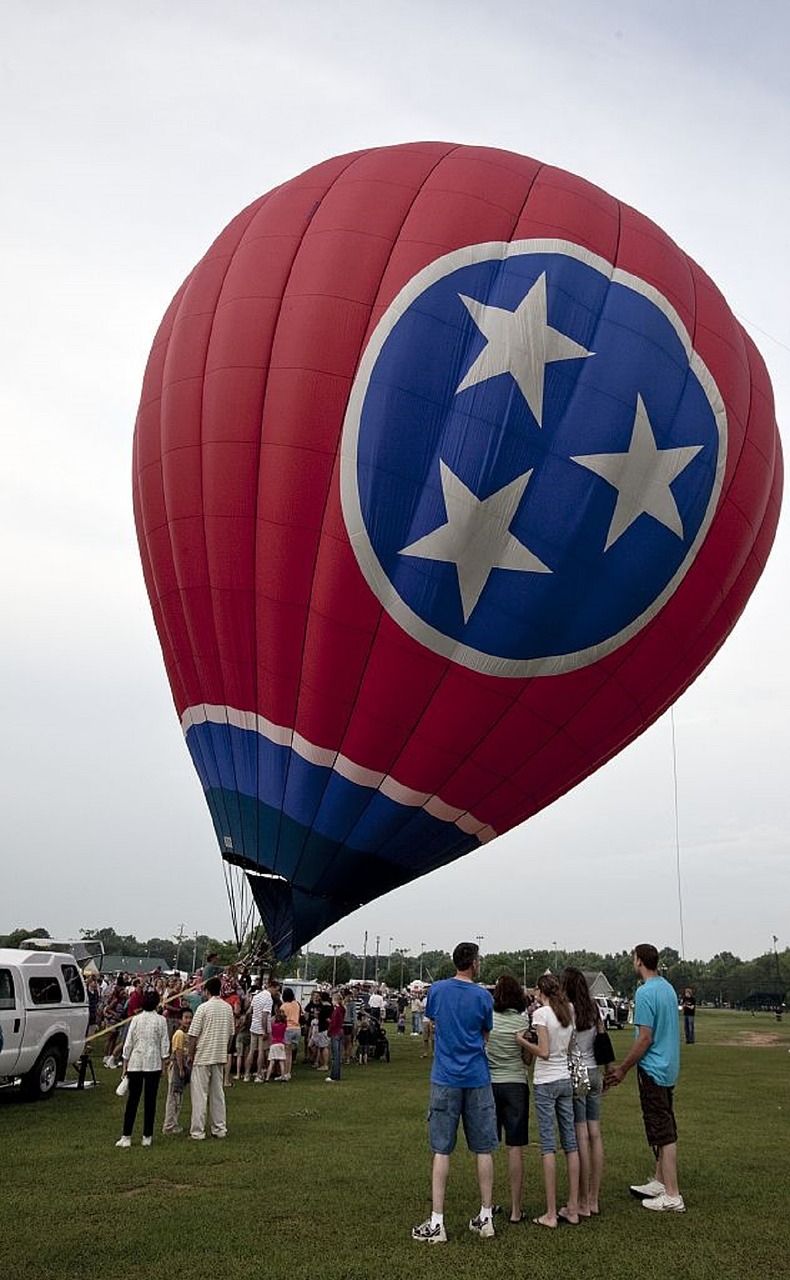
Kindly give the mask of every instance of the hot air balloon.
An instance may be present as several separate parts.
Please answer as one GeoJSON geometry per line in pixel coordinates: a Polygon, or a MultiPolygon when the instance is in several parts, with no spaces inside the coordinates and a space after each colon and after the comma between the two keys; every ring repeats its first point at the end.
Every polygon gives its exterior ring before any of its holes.
{"type": "Polygon", "coordinates": [[[479,147],[422,143],[368,150],[328,160],[258,199],[230,223],[179,289],[158,329],[145,375],[134,440],[134,507],[144,574],[176,706],[226,865],[255,898],[276,954],[283,958],[355,908],[463,855],[535,814],[606,762],[654,721],[702,670],[732,629],[760,575],[773,541],[781,498],[781,457],[769,378],[754,346],[704,272],[651,221],[579,177],[517,154],[479,147]]]}

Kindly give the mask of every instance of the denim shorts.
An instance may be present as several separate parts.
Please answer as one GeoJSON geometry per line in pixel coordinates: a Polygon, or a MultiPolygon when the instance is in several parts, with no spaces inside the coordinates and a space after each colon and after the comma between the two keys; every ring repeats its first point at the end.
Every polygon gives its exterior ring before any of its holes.
{"type": "Polygon", "coordinates": [[[542,1155],[556,1152],[555,1119],[559,1127],[561,1145],[564,1152],[570,1153],[578,1150],[574,1124],[573,1096],[570,1078],[561,1080],[533,1085],[533,1091],[542,1155]]]}
{"type": "Polygon", "coordinates": [[[590,1090],[585,1098],[573,1098],[574,1122],[579,1124],[591,1121],[596,1122],[600,1120],[602,1089],[601,1072],[598,1067],[588,1067],[588,1072],[590,1084],[590,1090]]]}
{"type": "Polygon", "coordinates": [[[457,1088],[431,1083],[428,1116],[430,1147],[435,1154],[449,1155],[455,1149],[459,1119],[462,1121],[467,1144],[470,1151],[476,1154],[485,1154],[494,1151],[498,1145],[495,1105],[491,1085],[472,1088],[457,1088]]]}

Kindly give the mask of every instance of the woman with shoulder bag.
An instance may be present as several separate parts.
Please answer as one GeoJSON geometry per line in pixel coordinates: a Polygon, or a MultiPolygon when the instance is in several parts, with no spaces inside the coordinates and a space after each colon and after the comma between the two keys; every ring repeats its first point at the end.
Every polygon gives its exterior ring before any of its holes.
{"type": "Polygon", "coordinates": [[[526,1218],[521,1206],[524,1176],[523,1167],[523,1148],[528,1144],[529,1089],[526,1063],[528,1056],[517,1040],[517,1033],[529,1032],[529,1016],[526,1012],[526,997],[517,978],[503,973],[497,980],[493,996],[494,1002],[493,1025],[486,1044],[486,1053],[489,1063],[499,1137],[505,1140],[511,1201],[510,1223],[520,1223],[526,1218]]]}
{"type": "Polygon", "coordinates": [[[599,1200],[604,1158],[600,1119],[603,1074],[614,1059],[611,1043],[600,1018],[600,1014],[583,973],[576,968],[568,967],[562,974],[562,987],[573,1008],[577,1043],[588,1071],[590,1089],[585,1098],[573,1097],[574,1119],[580,1159],[579,1212],[580,1217],[597,1216],[601,1210],[599,1200]]]}
{"type": "Polygon", "coordinates": [[[539,1006],[532,1015],[532,1028],[537,1034],[537,1043],[533,1043],[523,1032],[516,1035],[517,1042],[534,1058],[533,1093],[538,1124],[547,1211],[541,1216],[533,1219],[533,1224],[547,1228],[556,1228],[560,1222],[577,1226],[580,1220],[578,1212],[579,1164],[578,1146],[574,1125],[573,1095],[568,1057],[573,1029],[572,1011],[558,981],[553,975],[544,974],[537,981],[539,1006]],[[558,1213],[556,1202],[556,1144],[555,1121],[559,1131],[561,1145],[566,1157],[568,1180],[567,1204],[558,1213]]]}

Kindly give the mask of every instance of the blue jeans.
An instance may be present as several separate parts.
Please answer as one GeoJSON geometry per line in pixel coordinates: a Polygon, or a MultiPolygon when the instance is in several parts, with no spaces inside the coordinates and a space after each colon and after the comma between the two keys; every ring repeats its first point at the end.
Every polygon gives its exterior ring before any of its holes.
{"type": "Polygon", "coordinates": [[[333,1036],[330,1038],[331,1052],[331,1063],[330,1078],[339,1081],[341,1077],[341,1059],[342,1035],[340,1036],[333,1036]]]}
{"type": "Polygon", "coordinates": [[[695,1020],[694,1015],[685,1014],[684,1017],[684,1022],[685,1040],[687,1044],[691,1044],[695,1043],[695,1020]]]}
{"type": "Polygon", "coordinates": [[[533,1091],[542,1155],[556,1152],[555,1118],[559,1128],[561,1145],[565,1153],[575,1152],[578,1148],[575,1130],[572,1088],[570,1078],[557,1081],[534,1084],[533,1091]]]}

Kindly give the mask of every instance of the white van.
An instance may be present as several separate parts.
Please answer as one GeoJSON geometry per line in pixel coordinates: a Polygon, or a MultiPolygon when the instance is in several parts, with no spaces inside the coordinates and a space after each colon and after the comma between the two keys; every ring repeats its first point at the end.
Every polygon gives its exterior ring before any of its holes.
{"type": "Polygon", "coordinates": [[[88,1001],[83,981],[76,959],[69,953],[0,949],[0,1084],[10,1084],[20,1079],[22,1091],[32,1099],[42,1099],[50,1096],[70,1065],[76,1064],[83,1053],[88,1022],[88,1001]]]}

